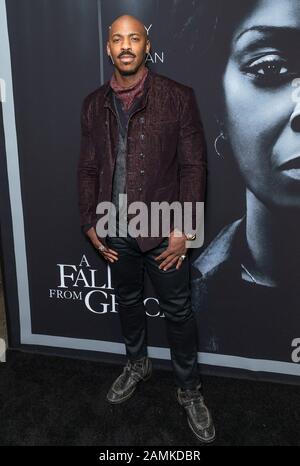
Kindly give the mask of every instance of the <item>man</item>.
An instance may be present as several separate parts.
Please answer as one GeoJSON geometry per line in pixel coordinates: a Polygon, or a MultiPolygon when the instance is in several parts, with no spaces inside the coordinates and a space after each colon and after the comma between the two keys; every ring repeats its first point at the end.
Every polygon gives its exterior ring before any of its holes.
{"type": "Polygon", "coordinates": [[[121,403],[132,396],[139,382],[148,380],[152,371],[151,361],[147,356],[145,311],[143,301],[144,268],[146,268],[157,293],[161,309],[164,313],[176,385],[177,400],[185,410],[190,428],[201,442],[214,441],[215,431],[211,416],[204,402],[197,362],[197,328],[191,305],[189,281],[189,268],[187,240],[191,241],[196,238],[192,233],[178,230],[172,217],[170,235],[143,236],[121,235],[124,210],[117,206],[119,194],[127,193],[128,205],[135,201],[143,201],[148,207],[153,202],[191,202],[193,206],[192,214],[194,226],[196,218],[196,202],[204,201],[206,160],[204,135],[193,89],[149,70],[145,65],[145,60],[150,50],[150,43],[144,25],[133,16],[125,15],[116,19],[109,28],[107,52],[114,66],[114,72],[109,81],[86,97],[83,103],[81,116],[82,130],[81,149],[78,172],[81,225],[94,246],[111,265],[112,279],[115,287],[121,324],[128,360],[121,374],[112,385],[106,399],[111,403],[121,403]],[[102,217],[96,208],[102,201],[112,201],[117,208],[116,214],[117,229],[116,234],[104,234],[97,228],[102,217]]]}

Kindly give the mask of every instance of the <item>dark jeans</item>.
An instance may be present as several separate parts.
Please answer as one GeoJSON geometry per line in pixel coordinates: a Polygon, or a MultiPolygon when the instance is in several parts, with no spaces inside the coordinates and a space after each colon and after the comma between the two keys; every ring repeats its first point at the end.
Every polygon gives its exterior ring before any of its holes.
{"type": "Polygon", "coordinates": [[[157,262],[153,259],[164,251],[168,245],[169,238],[165,237],[159,245],[146,252],[141,251],[135,238],[130,236],[124,237],[107,237],[107,245],[117,251],[119,259],[113,263],[109,262],[111,269],[112,280],[115,288],[122,331],[128,357],[132,362],[147,355],[146,328],[146,315],[143,300],[144,270],[146,268],[159,300],[160,307],[164,314],[167,328],[167,334],[171,355],[171,359],[176,385],[182,388],[193,388],[200,383],[200,375],[197,363],[197,329],[196,320],[191,307],[189,269],[189,256],[185,258],[177,271],[174,263],[167,271],[157,268],[162,261],[157,262]]]}

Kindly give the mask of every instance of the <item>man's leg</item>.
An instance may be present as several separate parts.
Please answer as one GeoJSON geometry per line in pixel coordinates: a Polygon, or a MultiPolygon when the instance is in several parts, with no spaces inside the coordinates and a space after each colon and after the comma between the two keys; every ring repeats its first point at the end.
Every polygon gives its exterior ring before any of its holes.
{"type": "Polygon", "coordinates": [[[108,392],[106,397],[109,402],[114,404],[123,402],[129,399],[134,393],[139,382],[148,380],[152,373],[152,365],[151,361],[147,356],[146,333],[146,315],[143,302],[144,267],[142,254],[134,238],[109,237],[107,243],[109,247],[118,251],[118,260],[111,264],[112,281],[115,287],[118,309],[128,360],[122,372],[113,383],[108,392]]]}
{"type": "Polygon", "coordinates": [[[197,364],[197,327],[191,304],[190,289],[190,280],[189,257],[185,258],[180,267],[176,270],[176,264],[171,266],[166,272],[158,268],[159,264],[153,259],[167,248],[169,240],[167,236],[157,248],[153,248],[146,256],[146,266],[159,298],[160,306],[165,316],[172,363],[177,387],[176,394],[178,402],[185,410],[189,427],[201,442],[206,443],[213,441],[215,437],[215,430],[212,418],[203,398],[200,375],[197,364]]]}
{"type": "Polygon", "coordinates": [[[165,238],[158,246],[150,250],[145,257],[145,262],[148,273],[158,296],[161,309],[164,313],[165,317],[168,339],[170,347],[172,365],[174,370],[175,380],[177,386],[183,388],[195,388],[200,382],[200,375],[198,371],[197,360],[197,326],[191,305],[188,256],[182,263],[181,267],[177,271],[175,265],[166,271],[158,268],[160,263],[153,259],[166,249],[168,245],[168,238],[165,238]]]}
{"type": "Polygon", "coordinates": [[[126,354],[131,361],[138,360],[147,355],[146,335],[146,315],[143,300],[144,272],[143,257],[135,240],[129,236],[127,237],[116,237],[107,237],[107,242],[108,246],[117,251],[119,259],[113,263],[109,262],[111,270],[112,281],[115,288],[116,298],[118,305],[117,309],[119,314],[123,336],[126,348],[126,354]]]}

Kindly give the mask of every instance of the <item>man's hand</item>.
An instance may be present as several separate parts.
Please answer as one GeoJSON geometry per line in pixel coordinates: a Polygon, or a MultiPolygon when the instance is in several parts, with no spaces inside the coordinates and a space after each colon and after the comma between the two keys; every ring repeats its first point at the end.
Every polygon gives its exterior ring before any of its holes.
{"type": "Polygon", "coordinates": [[[159,266],[160,269],[167,270],[175,263],[177,262],[176,269],[179,269],[184,259],[180,255],[185,255],[188,249],[186,246],[186,238],[184,234],[178,230],[175,230],[182,235],[180,236],[174,235],[175,231],[174,229],[170,234],[169,239],[169,243],[168,247],[165,251],[155,258],[157,262],[160,260],[164,259],[162,263],[159,266]]]}
{"type": "Polygon", "coordinates": [[[109,262],[114,262],[119,259],[118,258],[118,252],[114,250],[107,247],[106,246],[104,250],[100,251],[99,248],[102,244],[104,246],[98,237],[94,227],[91,227],[90,229],[86,231],[86,235],[88,236],[91,241],[93,245],[105,259],[111,261],[109,262]]]}

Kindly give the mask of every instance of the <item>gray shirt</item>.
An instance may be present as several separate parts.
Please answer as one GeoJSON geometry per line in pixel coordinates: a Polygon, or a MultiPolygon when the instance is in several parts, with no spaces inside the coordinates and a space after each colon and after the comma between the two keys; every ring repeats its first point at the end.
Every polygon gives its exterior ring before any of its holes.
{"type": "Polygon", "coordinates": [[[116,224],[117,234],[121,232],[127,236],[127,228],[123,228],[119,223],[119,217],[124,216],[126,204],[119,206],[119,194],[126,193],[126,159],[127,149],[126,145],[127,137],[127,127],[130,116],[137,107],[142,96],[136,98],[128,111],[124,110],[122,107],[122,101],[118,98],[113,91],[113,99],[116,112],[118,119],[119,137],[118,150],[116,158],[113,180],[112,194],[112,198],[111,202],[116,206],[116,224]]]}

